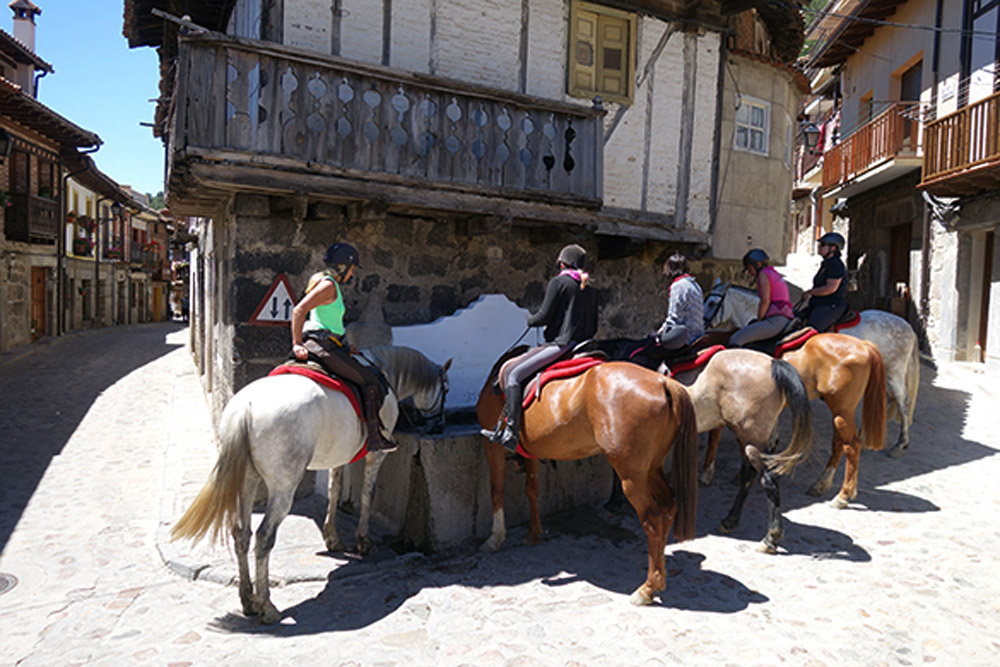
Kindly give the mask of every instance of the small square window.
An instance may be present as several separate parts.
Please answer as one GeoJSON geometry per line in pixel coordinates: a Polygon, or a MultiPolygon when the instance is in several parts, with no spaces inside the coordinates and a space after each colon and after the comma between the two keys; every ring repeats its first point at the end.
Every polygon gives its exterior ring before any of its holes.
{"type": "Polygon", "coordinates": [[[734,142],[734,149],[750,152],[766,156],[769,152],[769,124],[770,107],[769,103],[744,96],[741,96],[735,115],[734,142]]]}

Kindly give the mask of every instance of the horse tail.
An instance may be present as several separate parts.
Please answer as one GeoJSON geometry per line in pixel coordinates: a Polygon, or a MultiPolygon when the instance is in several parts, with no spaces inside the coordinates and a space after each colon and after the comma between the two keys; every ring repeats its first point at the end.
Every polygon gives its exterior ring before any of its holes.
{"type": "Polygon", "coordinates": [[[220,422],[219,435],[221,446],[219,457],[209,478],[188,509],[171,529],[171,539],[189,538],[196,542],[210,533],[211,542],[216,542],[223,529],[233,526],[238,514],[239,498],[250,462],[248,433],[251,419],[250,403],[245,403],[242,410],[225,411],[220,422]]]}
{"type": "Polygon", "coordinates": [[[672,448],[674,454],[669,476],[670,482],[677,504],[677,512],[674,525],[674,537],[679,542],[693,539],[695,535],[697,512],[698,478],[698,442],[697,421],[692,401],[687,391],[681,384],[667,378],[663,378],[664,387],[677,427],[672,448]]]}
{"type": "Polygon", "coordinates": [[[768,467],[780,475],[789,473],[802,461],[807,458],[814,444],[812,413],[807,392],[799,374],[792,365],[776,358],[771,364],[771,377],[781,392],[792,415],[793,433],[788,447],[780,453],[765,456],[768,467]]]}
{"type": "Polygon", "coordinates": [[[887,425],[886,392],[886,373],[883,358],[875,345],[867,341],[863,341],[868,348],[870,364],[870,370],[863,400],[861,437],[866,449],[880,450],[884,447],[887,425]]]}

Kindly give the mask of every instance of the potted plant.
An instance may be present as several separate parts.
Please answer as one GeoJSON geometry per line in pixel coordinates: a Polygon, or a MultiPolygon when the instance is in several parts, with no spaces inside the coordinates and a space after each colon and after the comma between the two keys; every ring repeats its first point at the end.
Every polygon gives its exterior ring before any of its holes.
{"type": "Polygon", "coordinates": [[[91,243],[89,239],[83,238],[76,238],[73,242],[73,253],[77,255],[89,255],[91,248],[91,243]]]}
{"type": "Polygon", "coordinates": [[[117,246],[111,246],[106,249],[104,254],[107,259],[120,259],[122,256],[122,249],[117,246]]]}
{"type": "Polygon", "coordinates": [[[38,196],[43,198],[52,199],[52,191],[51,187],[46,185],[39,187],[38,192],[38,196]]]}
{"type": "Polygon", "coordinates": [[[76,224],[89,233],[94,231],[96,228],[96,220],[95,220],[84,214],[76,215],[76,224]]]}

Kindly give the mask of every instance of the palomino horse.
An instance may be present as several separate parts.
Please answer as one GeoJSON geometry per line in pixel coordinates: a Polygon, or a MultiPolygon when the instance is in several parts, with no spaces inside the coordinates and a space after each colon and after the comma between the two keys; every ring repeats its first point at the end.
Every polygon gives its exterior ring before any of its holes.
{"type": "MultiPolygon", "coordinates": [[[[173,539],[184,538],[199,539],[210,533],[214,541],[225,528],[233,535],[239,574],[239,592],[244,614],[257,614],[262,622],[273,623],[282,618],[269,597],[268,563],[278,527],[290,510],[295,490],[307,469],[334,469],[344,466],[361,451],[367,437],[366,427],[346,394],[299,375],[289,374],[264,377],[247,385],[230,400],[221,415],[218,432],[220,456],[208,481],[172,530],[173,539]],[[266,513],[256,533],[255,551],[256,567],[253,583],[250,578],[248,560],[253,502],[261,481],[267,490],[266,513]]],[[[387,396],[380,413],[384,427],[391,432],[398,416],[397,398],[412,397],[414,405],[425,417],[442,413],[447,387],[447,371],[450,361],[439,367],[414,349],[402,347],[370,348],[393,390],[387,396]]],[[[339,494],[332,493],[323,534],[329,549],[339,544],[333,519],[339,494]]],[[[376,470],[385,456],[379,456],[374,466],[366,465],[366,495],[370,495],[376,470]]]]}
{"type": "MultiPolygon", "coordinates": [[[[795,461],[804,460],[813,443],[812,415],[806,390],[799,375],[791,365],[754,350],[724,350],[716,352],[716,347],[700,352],[698,361],[674,363],[673,377],[687,387],[695,409],[698,433],[710,432],[708,450],[713,456],[707,457],[699,478],[707,486],[714,476],[716,450],[724,427],[728,427],[736,436],[741,452],[740,492],[729,513],[720,525],[720,531],[728,533],[736,529],[746,497],[755,477],[759,474],[769,505],[769,528],[758,549],[773,554],[783,534],[777,476],[763,464],[762,453],[770,451],[775,427],[781,411],[787,405],[791,413],[793,430],[791,440],[783,455],[791,468],[795,461]],[[711,355],[706,364],[700,358],[711,355]]],[[[597,340],[598,348],[613,358],[625,359],[640,341],[625,339],[597,340]]]]}
{"type": "MultiPolygon", "coordinates": [[[[874,343],[881,354],[886,367],[889,417],[897,419],[901,426],[899,436],[889,455],[895,458],[902,456],[910,442],[909,433],[919,387],[919,349],[916,334],[906,320],[889,312],[878,310],[865,310],[860,312],[860,320],[856,325],[837,329],[837,332],[874,343]]],[[[719,329],[740,328],[756,317],[759,300],[756,291],[718,281],[705,299],[705,312],[706,326],[719,329]]]]}
{"type": "MultiPolygon", "coordinates": [[[[822,398],[833,415],[833,433],[832,450],[823,473],[807,492],[818,497],[829,490],[841,458],[846,457],[847,462],[842,487],[830,504],[842,509],[856,496],[858,468],[862,441],[867,449],[880,450],[884,445],[886,425],[885,370],[881,355],[873,343],[838,334],[814,334],[800,348],[778,355],[793,366],[803,381],[810,399],[822,398]],[[854,420],[855,411],[863,397],[861,436],[854,420]]],[[[780,475],[790,471],[800,460],[798,455],[777,454],[765,457],[770,467],[780,475]]],[[[714,461],[718,439],[710,442],[706,457],[706,467],[714,461]]]]}
{"type": "MultiPolygon", "coordinates": [[[[621,479],[623,492],[635,509],[648,541],[648,569],[646,581],[629,598],[637,605],[651,604],[654,595],[666,588],[665,545],[672,524],[677,542],[694,538],[697,500],[697,443],[696,420],[690,397],[680,383],[633,364],[609,362],[594,366],[577,376],[550,381],[524,413],[520,447],[534,457],[566,461],[604,454],[621,479]],[[664,466],[672,447],[674,454],[668,480],[664,466]]],[[[498,549],[504,538],[503,489],[505,451],[501,445],[485,441],[486,456],[489,464],[493,505],[493,536],[481,547],[489,552],[498,549]]],[[[482,428],[494,428],[503,407],[503,398],[493,387],[502,362],[525,350],[521,347],[509,353],[495,365],[477,400],[477,415],[482,428]]],[[[537,459],[529,459],[529,496],[532,500],[531,542],[541,538],[541,524],[537,514],[537,459]]]]}

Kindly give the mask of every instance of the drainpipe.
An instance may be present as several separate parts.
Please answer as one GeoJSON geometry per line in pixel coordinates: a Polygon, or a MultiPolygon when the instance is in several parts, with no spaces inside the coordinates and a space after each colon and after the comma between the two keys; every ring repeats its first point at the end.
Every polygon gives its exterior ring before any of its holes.
{"type": "Polygon", "coordinates": [[[36,73],[33,85],[33,94],[35,99],[37,100],[40,80],[42,78],[48,74],[48,70],[41,70],[36,73]]]}

